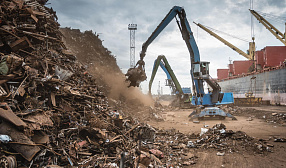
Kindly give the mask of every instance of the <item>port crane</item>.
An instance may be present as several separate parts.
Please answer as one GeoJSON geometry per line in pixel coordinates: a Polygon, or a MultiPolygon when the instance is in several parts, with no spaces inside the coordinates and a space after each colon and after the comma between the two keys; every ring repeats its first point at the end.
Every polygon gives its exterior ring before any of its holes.
{"type": "Polygon", "coordinates": [[[151,90],[153,82],[154,79],[156,74],[159,67],[160,66],[165,73],[167,77],[165,84],[165,85],[170,87],[171,91],[171,94],[176,95],[177,95],[178,99],[179,99],[180,103],[188,103],[190,104],[191,89],[189,88],[182,88],[170,65],[165,56],[160,54],[154,62],[153,68],[151,76],[149,83],[149,93],[151,96],[151,90]]]}
{"type": "Polygon", "coordinates": [[[241,50],[235,46],[218,35],[209,29],[205,26],[199,23],[193,22],[195,24],[199,27],[201,28],[214,37],[229,47],[238,53],[243,56],[247,59],[250,60],[254,60],[255,52],[255,46],[254,37],[252,38],[252,42],[249,42],[249,48],[248,53],[246,53],[241,50]]]}
{"type": "MultiPolygon", "coordinates": [[[[280,41],[286,46],[286,42],[285,33],[284,34],[275,27],[270,23],[262,16],[254,10],[249,10],[254,17],[262,24],[280,41]]],[[[285,22],[285,26],[286,28],[286,24],[285,22]]]]}
{"type": "Polygon", "coordinates": [[[137,84],[146,79],[145,68],[145,63],[143,60],[145,56],[148,47],[153,41],[172,20],[176,17],[177,24],[182,35],[182,37],[186,44],[190,55],[191,68],[190,72],[192,80],[192,94],[193,92],[192,101],[192,105],[201,105],[205,108],[198,114],[194,115],[199,118],[202,118],[206,116],[219,116],[223,117],[223,118],[227,116],[232,117],[230,114],[226,113],[220,109],[214,106],[224,104],[230,104],[234,102],[233,95],[232,93],[222,93],[220,87],[217,82],[212,79],[209,74],[209,62],[200,61],[200,54],[192,32],[191,28],[187,19],[186,14],[184,8],[178,6],[174,6],[165,17],[150,36],[144,44],[143,42],[142,49],[140,55],[140,59],[134,68],[130,68],[127,72],[126,76],[129,77],[126,79],[131,81],[129,82],[137,85],[137,84]],[[211,91],[205,92],[204,87],[204,81],[213,89],[211,91]],[[129,80],[133,78],[133,81],[129,80]]]}

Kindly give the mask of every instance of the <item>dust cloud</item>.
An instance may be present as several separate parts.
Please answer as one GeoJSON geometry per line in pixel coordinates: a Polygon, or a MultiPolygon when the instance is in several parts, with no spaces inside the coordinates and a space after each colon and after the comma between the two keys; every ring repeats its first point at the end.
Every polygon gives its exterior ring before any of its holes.
{"type": "Polygon", "coordinates": [[[137,87],[132,87],[128,88],[128,84],[125,80],[125,75],[120,72],[115,72],[109,69],[108,70],[105,66],[102,66],[98,67],[90,67],[89,70],[90,73],[93,74],[95,73],[100,75],[105,84],[109,87],[107,92],[107,97],[116,100],[124,100],[127,102],[134,102],[134,100],[140,101],[137,103],[141,103],[146,106],[154,106],[154,101],[151,96],[142,93],[140,89],[137,87]]]}
{"type": "Polygon", "coordinates": [[[142,93],[139,88],[130,87],[130,88],[127,87],[129,84],[125,82],[125,77],[116,63],[116,59],[112,52],[110,51],[102,45],[102,41],[98,38],[98,34],[92,31],[88,31],[82,32],[78,29],[62,28],[61,31],[65,37],[63,40],[68,48],[76,55],[79,61],[88,67],[89,73],[95,77],[98,85],[102,86],[100,90],[104,92],[107,96],[109,98],[126,103],[129,106],[145,105],[146,106],[153,106],[154,103],[151,97],[142,93]]]}

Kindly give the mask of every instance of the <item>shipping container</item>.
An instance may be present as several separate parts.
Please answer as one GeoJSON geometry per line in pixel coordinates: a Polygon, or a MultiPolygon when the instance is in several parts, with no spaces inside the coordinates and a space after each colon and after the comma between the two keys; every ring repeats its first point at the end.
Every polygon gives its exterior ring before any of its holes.
{"type": "Polygon", "coordinates": [[[229,72],[229,77],[233,76],[234,75],[233,68],[233,64],[229,64],[229,70],[228,74],[229,72]]]}
{"type": "Polygon", "coordinates": [[[217,69],[217,76],[218,80],[224,79],[228,78],[229,69],[217,69]]]}
{"type": "Polygon", "coordinates": [[[251,70],[254,70],[254,65],[252,69],[251,65],[252,66],[254,62],[255,61],[249,60],[246,60],[242,61],[233,61],[233,73],[234,71],[233,75],[235,76],[248,73],[253,71],[251,70]]]}
{"type": "Polygon", "coordinates": [[[255,66],[257,67],[254,67],[258,70],[262,70],[264,66],[265,63],[264,58],[264,49],[263,49],[259,51],[256,51],[255,53],[255,57],[256,65],[255,66]]]}
{"type": "Polygon", "coordinates": [[[266,46],[264,49],[264,57],[265,63],[264,67],[272,67],[279,66],[286,58],[286,46],[266,46]]]}

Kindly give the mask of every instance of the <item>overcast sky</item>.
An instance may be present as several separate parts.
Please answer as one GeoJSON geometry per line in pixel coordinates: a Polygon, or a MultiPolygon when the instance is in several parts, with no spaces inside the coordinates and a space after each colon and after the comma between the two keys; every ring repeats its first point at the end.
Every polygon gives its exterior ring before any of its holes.
{"type": "MultiPolygon", "coordinates": [[[[136,39],[136,61],[138,60],[142,45],[173,6],[180,6],[184,7],[189,22],[197,42],[201,57],[201,61],[210,61],[210,75],[214,78],[216,78],[217,69],[226,68],[230,60],[244,60],[246,59],[195,25],[193,21],[200,23],[229,34],[251,41],[251,16],[249,11],[250,5],[250,0],[50,0],[48,7],[52,7],[57,13],[61,27],[69,27],[83,31],[90,30],[99,34],[100,39],[104,40],[103,45],[107,48],[116,56],[118,64],[124,74],[130,66],[130,34],[128,28],[128,24],[133,23],[137,24],[136,39]]],[[[183,87],[191,87],[190,68],[190,62],[189,53],[174,19],[152,43],[148,48],[145,59],[146,65],[147,80],[141,84],[142,91],[147,93],[149,78],[150,80],[154,60],[161,54],[166,56],[168,61],[182,86],[183,87]]],[[[254,10],[282,17],[286,16],[286,0],[253,0],[254,10]]],[[[279,41],[253,17],[256,50],[260,50],[267,46],[282,46],[282,43],[279,41]]],[[[160,80],[164,95],[170,93],[170,89],[164,85],[166,77],[165,73],[159,68],[153,84],[152,93],[157,93],[158,85],[160,80]]],[[[248,48],[248,42],[242,41],[223,34],[218,34],[245,52],[248,48]]],[[[285,29],[284,23],[268,19],[271,23],[284,33],[285,29]]]]}

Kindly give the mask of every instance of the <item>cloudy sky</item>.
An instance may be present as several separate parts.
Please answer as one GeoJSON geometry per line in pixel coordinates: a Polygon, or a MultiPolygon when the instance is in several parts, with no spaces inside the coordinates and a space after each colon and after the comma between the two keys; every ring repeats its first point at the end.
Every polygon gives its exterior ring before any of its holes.
{"type": "MultiPolygon", "coordinates": [[[[138,60],[142,45],[173,6],[182,6],[185,10],[191,27],[198,45],[201,57],[201,61],[210,61],[210,75],[214,78],[218,77],[216,76],[217,69],[226,68],[230,60],[244,60],[246,59],[195,25],[193,21],[203,24],[223,32],[251,42],[251,16],[249,11],[250,5],[250,0],[50,0],[47,6],[53,8],[57,13],[61,27],[69,27],[82,30],[80,31],[91,30],[99,34],[100,39],[104,40],[103,45],[107,48],[116,56],[118,64],[124,74],[130,66],[130,36],[128,28],[128,24],[133,23],[137,24],[136,39],[136,61],[138,60]]],[[[151,74],[154,60],[160,55],[165,55],[167,58],[182,87],[191,87],[190,68],[189,53],[174,19],[152,43],[148,48],[145,59],[146,65],[147,80],[140,85],[144,93],[148,91],[148,84],[151,74]]],[[[253,4],[254,10],[281,17],[282,22],[272,18],[268,20],[281,31],[284,32],[285,28],[284,24],[286,13],[286,0],[253,0],[253,4]]],[[[282,43],[279,41],[254,18],[253,18],[255,42],[257,50],[261,50],[266,46],[282,46],[282,43]]],[[[164,94],[170,93],[170,89],[163,85],[167,76],[159,68],[153,84],[152,93],[157,93],[159,80],[164,94]]],[[[248,48],[248,42],[227,36],[223,34],[218,34],[245,52],[248,48]]]]}

